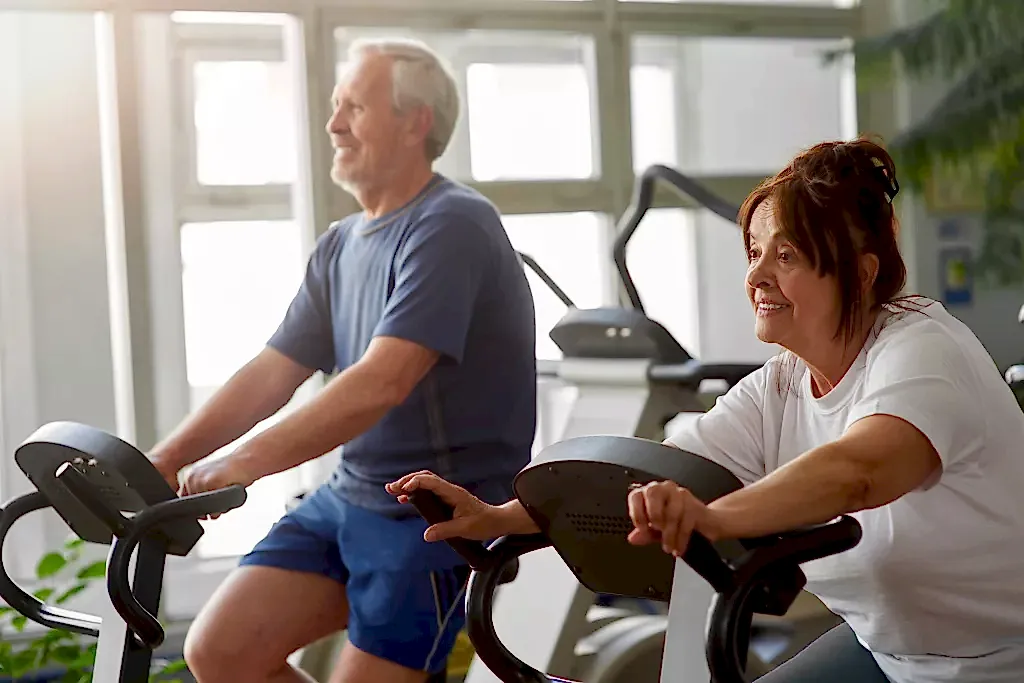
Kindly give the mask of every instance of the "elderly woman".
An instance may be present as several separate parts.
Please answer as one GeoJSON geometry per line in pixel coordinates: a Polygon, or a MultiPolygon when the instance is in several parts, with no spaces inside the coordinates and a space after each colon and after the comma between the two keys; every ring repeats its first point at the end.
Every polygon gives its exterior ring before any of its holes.
{"type": "MultiPolygon", "coordinates": [[[[735,386],[711,410],[668,438],[666,443],[702,455],[730,469],[746,486],[706,506],[673,482],[656,482],[628,494],[634,544],[660,543],[667,553],[681,554],[693,530],[714,539],[754,537],[852,514],[863,526],[863,540],[854,550],[805,565],[809,589],[845,622],[762,679],[767,683],[826,681],[830,683],[1020,683],[1024,673],[1024,416],[989,355],[971,331],[935,301],[899,296],[905,279],[892,200],[898,190],[892,158],[872,141],[822,143],[806,151],[752,192],[741,209],[740,222],[748,263],[746,282],[758,339],[781,346],[784,351],[735,386]]],[[[428,542],[458,536],[481,539],[537,530],[516,500],[493,508],[430,473],[419,472],[387,485],[399,499],[417,487],[432,489],[456,508],[454,520],[427,529],[428,542]]]]}

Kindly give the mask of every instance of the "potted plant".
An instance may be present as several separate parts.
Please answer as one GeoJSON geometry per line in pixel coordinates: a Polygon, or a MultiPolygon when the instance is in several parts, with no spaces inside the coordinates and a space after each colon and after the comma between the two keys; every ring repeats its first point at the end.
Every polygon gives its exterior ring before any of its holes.
{"type": "MultiPolygon", "coordinates": [[[[20,642],[9,638],[11,632],[24,633],[28,620],[8,606],[0,606],[0,683],[92,683],[92,670],[96,653],[95,638],[55,629],[48,629],[38,636],[20,642]]],[[[87,589],[92,583],[105,578],[105,561],[91,561],[83,552],[84,541],[76,537],[67,541],[60,549],[45,553],[37,563],[35,572],[38,585],[33,593],[39,600],[56,605],[63,605],[87,589]]],[[[184,660],[171,661],[156,661],[150,679],[151,683],[183,683],[172,675],[185,669],[184,660]]]]}
{"type": "Polygon", "coordinates": [[[900,169],[901,181],[931,197],[956,195],[969,198],[965,203],[982,216],[981,247],[972,265],[975,276],[995,286],[1024,284],[1024,73],[1024,2],[1001,0],[947,0],[922,3],[931,10],[924,19],[881,35],[855,40],[851,49],[832,53],[831,57],[853,52],[859,73],[869,82],[892,81],[898,64],[910,80],[938,79],[949,83],[944,95],[928,113],[889,141],[889,149],[900,169]]]}

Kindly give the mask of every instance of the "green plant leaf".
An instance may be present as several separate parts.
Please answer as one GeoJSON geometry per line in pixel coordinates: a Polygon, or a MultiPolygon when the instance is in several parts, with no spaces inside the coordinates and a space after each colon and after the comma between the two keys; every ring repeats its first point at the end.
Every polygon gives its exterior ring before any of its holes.
{"type": "Polygon", "coordinates": [[[79,670],[90,667],[95,663],[95,651],[89,648],[85,648],[84,650],[80,650],[76,659],[68,664],[69,669],[79,669],[79,670]]]}
{"type": "Polygon", "coordinates": [[[13,665],[12,657],[13,647],[10,642],[0,641],[0,673],[8,673],[11,669],[13,665]]]}
{"type": "Polygon", "coordinates": [[[63,604],[87,588],[89,584],[81,583],[73,586],[63,592],[56,598],[55,603],[59,605],[63,604]]]}
{"type": "Polygon", "coordinates": [[[47,578],[54,575],[66,566],[67,562],[63,555],[53,552],[49,552],[42,557],[36,567],[36,573],[38,578],[47,578]]]}
{"type": "Polygon", "coordinates": [[[28,620],[24,615],[18,615],[12,619],[12,625],[17,631],[22,632],[27,624],[28,620]]]}
{"type": "Polygon", "coordinates": [[[31,648],[27,648],[14,653],[12,660],[12,672],[15,679],[22,676],[31,671],[35,668],[36,660],[36,651],[31,648]]]}
{"type": "Polygon", "coordinates": [[[169,663],[161,669],[160,673],[165,674],[178,673],[187,669],[187,662],[183,659],[179,659],[169,663]]]}
{"type": "Polygon", "coordinates": [[[911,77],[933,76],[948,78],[972,67],[977,61],[1009,44],[1019,41],[1024,29],[1024,3],[1001,0],[949,0],[937,4],[936,10],[920,20],[881,35],[866,37],[855,41],[852,48],[831,51],[828,55],[828,61],[852,51],[859,67],[875,73],[898,60],[911,77]]]}
{"type": "Polygon", "coordinates": [[[33,592],[33,595],[39,600],[44,602],[48,600],[53,594],[55,592],[53,588],[43,588],[37,590],[33,592]]]}
{"type": "Polygon", "coordinates": [[[51,648],[51,654],[53,659],[58,662],[65,665],[77,664],[83,653],[83,648],[75,645],[64,645],[51,648]]]}
{"type": "Polygon", "coordinates": [[[106,570],[106,565],[105,561],[96,561],[80,570],[75,576],[79,579],[104,578],[106,570]]]}
{"type": "Polygon", "coordinates": [[[86,542],[81,538],[76,536],[70,538],[66,541],[64,545],[65,549],[71,550],[82,547],[86,542]]]}

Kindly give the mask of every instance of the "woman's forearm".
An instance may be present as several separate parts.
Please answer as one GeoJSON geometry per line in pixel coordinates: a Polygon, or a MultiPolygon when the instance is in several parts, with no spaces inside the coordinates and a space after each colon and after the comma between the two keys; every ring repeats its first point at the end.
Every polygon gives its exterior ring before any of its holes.
{"type": "Polygon", "coordinates": [[[518,499],[514,499],[504,504],[497,507],[502,517],[501,522],[502,528],[506,530],[502,533],[509,535],[523,535],[540,532],[540,530],[518,499]]]}
{"type": "Polygon", "coordinates": [[[711,514],[710,524],[719,538],[748,538],[787,531],[798,527],[827,522],[841,515],[883,506],[920,487],[941,471],[941,460],[928,439],[914,427],[899,418],[886,415],[873,415],[860,420],[850,427],[841,439],[812,449],[758,482],[714,502],[707,507],[711,514]]]}
{"type": "Polygon", "coordinates": [[[864,471],[854,460],[843,456],[841,446],[828,444],[809,452],[759,481],[713,502],[708,507],[711,517],[709,534],[717,538],[749,538],[787,531],[803,526],[827,522],[843,514],[862,509],[870,486],[864,471]]]}

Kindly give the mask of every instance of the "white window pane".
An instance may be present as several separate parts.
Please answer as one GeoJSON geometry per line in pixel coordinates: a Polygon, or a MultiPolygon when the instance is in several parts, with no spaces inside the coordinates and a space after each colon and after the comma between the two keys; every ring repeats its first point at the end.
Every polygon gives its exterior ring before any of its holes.
{"type": "Polygon", "coordinates": [[[755,315],[746,290],[746,275],[748,264],[744,251],[741,232],[736,224],[705,210],[693,212],[697,227],[698,261],[702,265],[699,290],[701,323],[702,359],[711,362],[763,362],[779,352],[779,347],[761,342],[754,333],[755,315]]]}
{"type": "Polygon", "coordinates": [[[662,324],[691,355],[699,356],[699,334],[696,245],[693,212],[681,209],[652,209],[647,212],[627,246],[626,263],[648,317],[662,324]]]}
{"type": "Polygon", "coordinates": [[[185,224],[181,230],[181,253],[187,363],[189,384],[194,387],[219,386],[261,349],[280,322],[303,277],[305,262],[303,241],[299,226],[291,222],[229,222],[206,224],[185,224]]]}
{"type": "Polygon", "coordinates": [[[170,13],[171,20],[176,23],[189,24],[203,24],[284,25],[288,20],[288,15],[280,14],[245,12],[192,11],[175,11],[170,13]]]}
{"type": "Polygon", "coordinates": [[[854,7],[859,4],[859,0],[618,0],[621,2],[645,2],[678,3],[696,2],[716,4],[754,4],[777,5],[799,5],[826,6],[844,8],[854,7]]]}
{"type": "MultiPolygon", "coordinates": [[[[502,219],[513,248],[534,258],[538,263],[581,309],[602,306],[605,275],[612,262],[605,234],[603,216],[592,213],[505,215],[502,219]]],[[[528,278],[534,294],[537,331],[537,358],[544,360],[561,358],[561,353],[549,336],[550,329],[565,315],[566,307],[545,284],[528,269],[528,278]]]]}
{"type": "Polygon", "coordinates": [[[296,99],[289,68],[285,62],[245,61],[204,61],[194,64],[196,149],[196,170],[198,183],[205,185],[247,185],[288,184],[297,178],[297,128],[294,110],[296,99]]]}
{"type": "Polygon", "coordinates": [[[474,179],[482,181],[532,179],[587,178],[594,176],[593,132],[589,75],[583,64],[562,65],[494,64],[475,63],[469,66],[467,77],[472,171],[474,179]]]}
{"type": "Polygon", "coordinates": [[[595,102],[594,41],[590,36],[553,32],[480,30],[452,31],[379,27],[361,27],[356,29],[340,28],[335,31],[338,76],[346,66],[348,46],[357,38],[401,37],[421,40],[438,53],[451,67],[459,84],[462,108],[450,145],[434,167],[448,176],[465,181],[583,179],[599,176],[598,125],[595,102]]]}
{"type": "MultiPolygon", "coordinates": [[[[305,257],[299,227],[289,222],[235,222],[208,224],[185,224],[181,231],[182,278],[187,372],[194,410],[261,349],[280,322],[304,275],[305,257]]],[[[297,492],[298,477],[293,470],[262,479],[249,489],[246,505],[209,523],[198,550],[201,557],[229,556],[247,552],[282,514],[285,502],[297,492]]],[[[228,454],[237,445],[281,419],[300,401],[295,399],[282,412],[257,426],[240,440],[214,454],[214,458],[228,454]]]]}
{"type": "Polygon", "coordinates": [[[675,167],[678,163],[677,120],[675,102],[674,69],[661,66],[636,65],[631,68],[631,108],[633,155],[633,164],[635,172],[639,173],[653,164],[662,164],[675,167]]]}
{"type": "MultiPolygon", "coordinates": [[[[835,41],[755,38],[678,38],[639,36],[633,43],[639,66],[655,65],[673,72],[671,98],[677,105],[675,132],[678,142],[678,167],[696,173],[721,174],[758,174],[776,171],[799,150],[826,139],[843,139],[854,128],[855,106],[848,87],[853,74],[846,65],[823,63],[823,52],[840,44],[835,41]]],[[[642,113],[633,130],[640,130],[651,120],[666,94],[654,94],[641,75],[638,87],[633,88],[633,109],[642,113]]],[[[652,158],[650,150],[633,148],[641,159],[652,158]]],[[[669,150],[659,150],[662,157],[671,158],[669,150]]]]}

